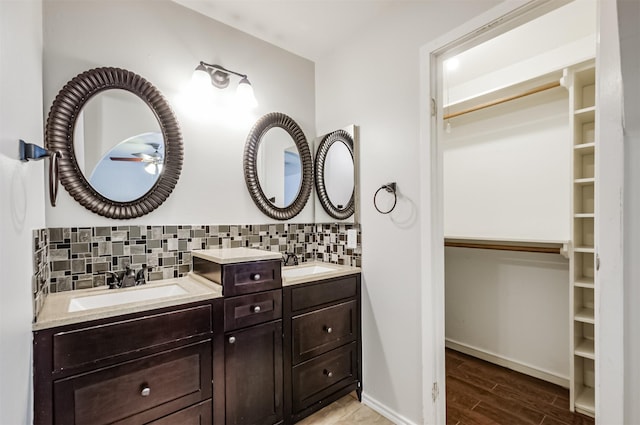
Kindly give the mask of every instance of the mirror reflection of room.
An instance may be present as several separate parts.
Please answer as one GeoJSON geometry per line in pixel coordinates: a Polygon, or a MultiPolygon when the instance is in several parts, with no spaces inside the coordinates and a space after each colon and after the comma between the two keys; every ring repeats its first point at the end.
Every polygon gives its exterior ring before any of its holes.
{"type": "Polygon", "coordinates": [[[300,156],[294,141],[285,129],[275,127],[268,130],[261,141],[258,150],[257,170],[260,183],[267,198],[276,207],[283,208],[289,206],[295,199],[299,191],[302,180],[302,174],[300,156]]]}
{"type": "Polygon", "coordinates": [[[79,167],[93,188],[105,197],[115,201],[126,202],[140,198],[155,184],[162,170],[164,159],[164,142],[158,121],[153,112],[142,99],[126,90],[118,89],[110,89],[97,94],[86,103],[78,117],[74,131],[74,149],[79,167]]]}

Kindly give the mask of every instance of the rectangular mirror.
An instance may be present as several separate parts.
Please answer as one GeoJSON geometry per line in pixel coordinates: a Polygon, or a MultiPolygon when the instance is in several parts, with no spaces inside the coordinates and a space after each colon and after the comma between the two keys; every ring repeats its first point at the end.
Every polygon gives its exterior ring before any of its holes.
{"type": "Polygon", "coordinates": [[[359,163],[359,128],[355,125],[349,125],[342,128],[315,138],[313,143],[314,163],[314,214],[316,223],[360,223],[359,163]]]}

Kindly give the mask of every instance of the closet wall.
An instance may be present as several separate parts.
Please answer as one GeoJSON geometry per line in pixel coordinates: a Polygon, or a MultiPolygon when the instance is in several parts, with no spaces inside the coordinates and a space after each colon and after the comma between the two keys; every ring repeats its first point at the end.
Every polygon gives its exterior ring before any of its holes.
{"type": "MultiPolygon", "coordinates": [[[[557,248],[571,240],[572,147],[568,90],[561,86],[447,120],[442,125],[451,128],[441,137],[444,163],[445,238],[466,239],[475,242],[517,243],[521,241],[552,241],[557,248]]],[[[551,254],[448,247],[445,251],[445,334],[448,346],[569,388],[571,351],[570,342],[570,290],[569,259],[559,253],[551,254]]],[[[468,54],[460,54],[460,68],[468,67],[484,74],[462,78],[445,70],[444,115],[490,100],[521,93],[533,87],[561,80],[562,69],[595,56],[595,11],[592,4],[579,0],[555,11],[561,20],[572,15],[571,23],[580,22],[582,26],[572,29],[543,22],[548,16],[532,22],[529,29],[522,27],[505,34],[468,54]],[[563,35],[553,34],[548,28],[562,28],[563,35]]]]}

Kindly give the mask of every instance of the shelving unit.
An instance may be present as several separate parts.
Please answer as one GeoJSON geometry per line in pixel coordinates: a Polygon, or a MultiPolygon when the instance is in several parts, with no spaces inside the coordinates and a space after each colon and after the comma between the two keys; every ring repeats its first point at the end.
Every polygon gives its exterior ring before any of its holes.
{"type": "Polygon", "coordinates": [[[595,254],[596,250],[595,231],[595,197],[595,152],[597,148],[595,137],[595,65],[593,60],[566,70],[563,77],[563,83],[569,90],[570,115],[573,153],[572,170],[573,182],[572,187],[573,195],[571,224],[572,246],[570,253],[570,310],[571,314],[570,323],[571,356],[570,367],[570,409],[590,416],[595,416],[595,359],[597,354],[595,347],[595,326],[597,319],[594,294],[597,283],[595,276],[595,254]]]}

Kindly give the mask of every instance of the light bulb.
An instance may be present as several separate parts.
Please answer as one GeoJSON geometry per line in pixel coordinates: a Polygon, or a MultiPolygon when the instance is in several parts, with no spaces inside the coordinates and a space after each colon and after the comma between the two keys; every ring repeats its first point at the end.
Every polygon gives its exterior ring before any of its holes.
{"type": "Polygon", "coordinates": [[[257,101],[254,95],[253,89],[250,83],[246,77],[243,77],[239,83],[237,89],[236,94],[239,104],[248,109],[252,109],[257,107],[258,105],[257,101]]]}
{"type": "Polygon", "coordinates": [[[193,86],[200,88],[208,88],[211,84],[211,78],[210,74],[204,65],[200,64],[194,71],[192,75],[192,79],[191,79],[193,86]]]}
{"type": "Polygon", "coordinates": [[[145,171],[150,174],[154,175],[159,174],[162,170],[163,165],[161,164],[157,164],[152,162],[152,163],[147,164],[144,168],[145,171]]]}

